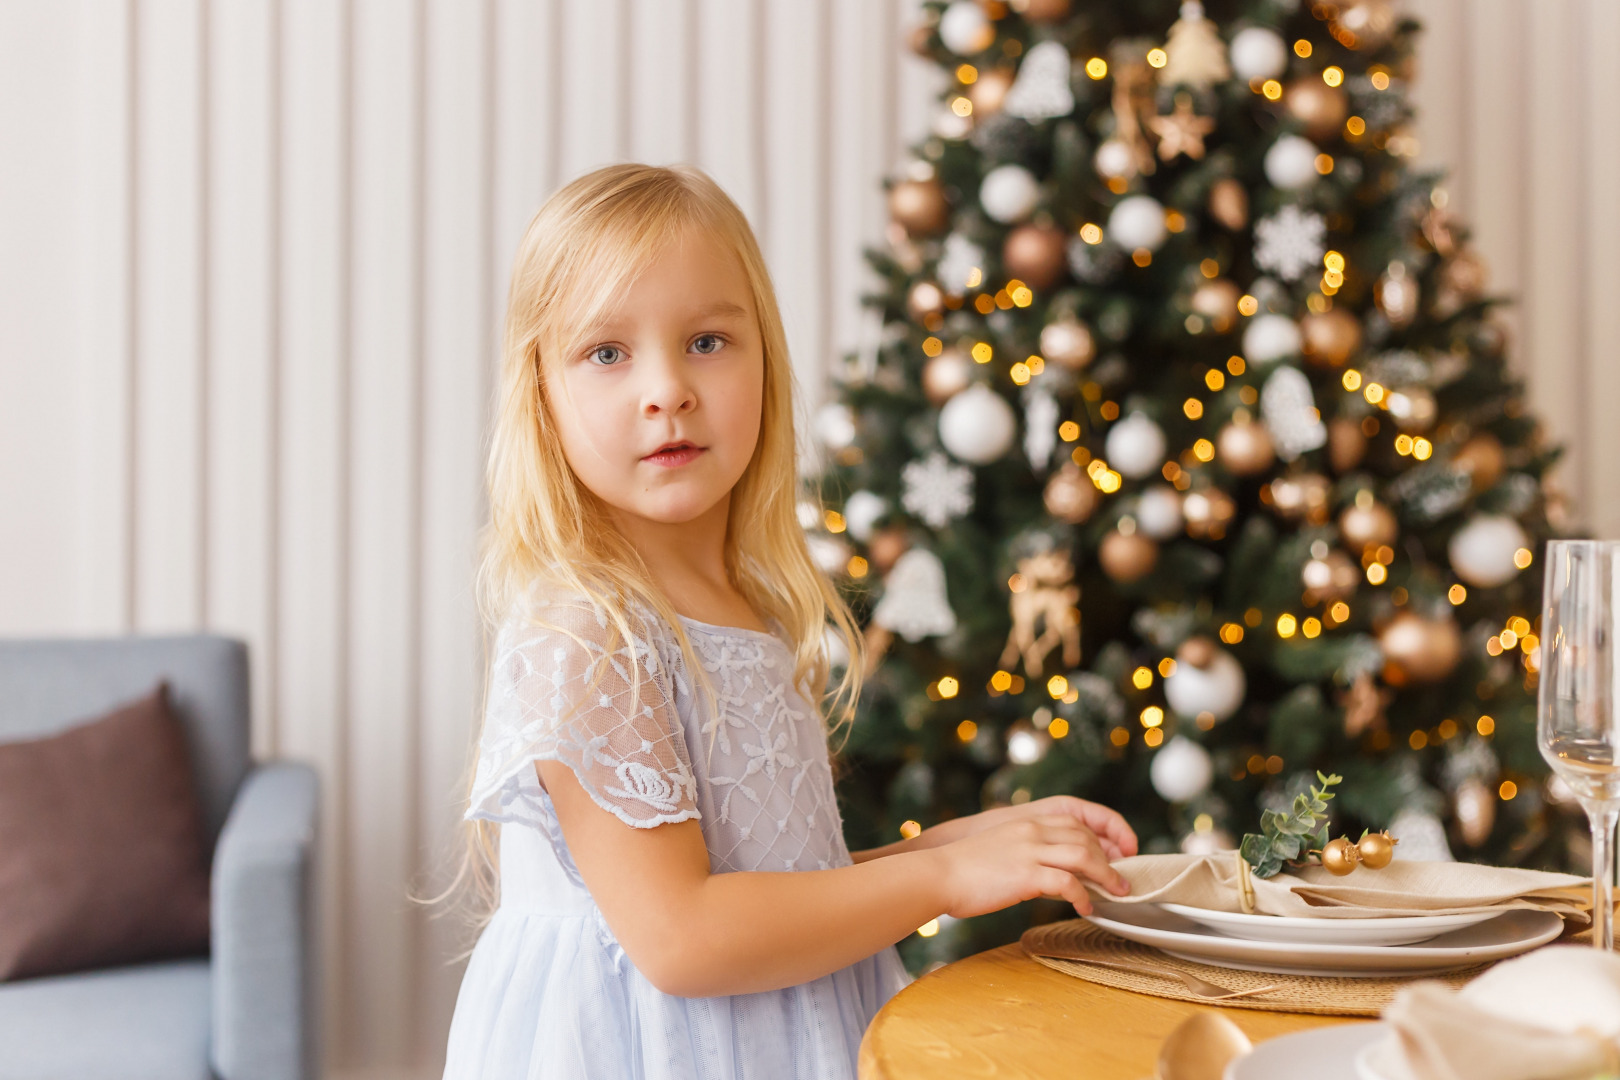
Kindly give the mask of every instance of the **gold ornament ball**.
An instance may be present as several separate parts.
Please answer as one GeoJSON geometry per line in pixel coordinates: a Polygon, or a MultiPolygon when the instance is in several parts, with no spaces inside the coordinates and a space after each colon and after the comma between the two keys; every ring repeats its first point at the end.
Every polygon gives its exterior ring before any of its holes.
{"type": "Polygon", "coordinates": [[[1497,807],[1495,795],[1485,783],[1476,777],[1470,777],[1459,785],[1454,795],[1453,810],[1464,842],[1471,847],[1480,847],[1489,839],[1494,827],[1497,807]]]}
{"type": "Polygon", "coordinates": [[[1090,330],[1084,323],[1072,318],[1063,318],[1044,326],[1040,336],[1040,349],[1044,358],[1071,371],[1079,371],[1089,364],[1095,354],[1095,340],[1090,330]]]}
{"type": "Polygon", "coordinates": [[[1221,178],[1212,186],[1208,201],[1209,212],[1216,222],[1226,229],[1233,231],[1241,230],[1248,224],[1249,204],[1246,190],[1240,182],[1233,178],[1221,178]]]}
{"type": "Polygon", "coordinates": [[[1134,583],[1149,574],[1157,563],[1158,547],[1151,539],[1137,533],[1122,533],[1116,530],[1106,534],[1099,548],[1098,557],[1103,570],[1111,580],[1123,584],[1134,583]]]}
{"type": "Polygon", "coordinates": [[[1456,468],[1470,475],[1473,492],[1478,493],[1495,486],[1502,476],[1504,468],[1504,453],[1502,445],[1495,436],[1486,431],[1475,435],[1466,441],[1453,456],[1452,464],[1456,468]]]}
{"type": "Polygon", "coordinates": [[[1485,292],[1489,278],[1489,269],[1483,258],[1470,248],[1459,252],[1446,262],[1440,273],[1440,292],[1446,299],[1446,307],[1452,311],[1466,303],[1477,299],[1485,292]]]}
{"type": "Polygon", "coordinates": [[[1348,839],[1341,837],[1329,841],[1321,851],[1322,866],[1335,876],[1345,876],[1354,871],[1360,860],[1359,850],[1348,839]]]}
{"type": "Polygon", "coordinates": [[[1303,75],[1290,83],[1285,91],[1283,103],[1288,112],[1302,122],[1308,135],[1319,142],[1337,135],[1348,114],[1346,95],[1341,88],[1328,86],[1318,75],[1303,75]]]}
{"type": "Polygon", "coordinates": [[[1361,344],[1362,334],[1360,321],[1351,313],[1341,308],[1334,308],[1326,311],[1307,314],[1301,321],[1304,354],[1313,362],[1335,367],[1342,366],[1355,355],[1361,344]]]}
{"type": "Polygon", "coordinates": [[[1418,284],[1414,275],[1408,272],[1402,263],[1396,262],[1391,264],[1374,288],[1376,303],[1390,324],[1396,328],[1404,327],[1414,319],[1418,311],[1420,297],[1418,284]]]}
{"type": "Polygon", "coordinates": [[[944,231],[949,222],[949,205],[941,185],[935,180],[905,180],[898,182],[890,189],[888,202],[891,217],[913,236],[933,235],[944,231]]]}
{"type": "Polygon", "coordinates": [[[1367,446],[1367,440],[1359,422],[1345,417],[1338,417],[1329,422],[1328,429],[1328,452],[1330,464],[1336,473],[1344,474],[1355,468],[1364,458],[1367,446]]]}
{"type": "Polygon", "coordinates": [[[1434,423],[1438,414],[1437,404],[1431,391],[1423,388],[1411,387],[1388,393],[1384,401],[1385,409],[1394,420],[1402,431],[1412,433],[1427,431],[1434,423]]]}
{"type": "Polygon", "coordinates": [[[1337,39],[1351,49],[1370,50],[1379,48],[1393,37],[1399,17],[1391,0],[1353,0],[1349,3],[1338,6],[1329,24],[1337,39]]]}
{"type": "Polygon", "coordinates": [[[1340,532],[1346,543],[1354,550],[1358,550],[1392,544],[1398,535],[1398,523],[1392,511],[1380,503],[1372,502],[1367,505],[1352,504],[1341,513],[1339,520],[1340,532]]]}
{"type": "Polygon", "coordinates": [[[1069,463],[1058,469],[1048,481],[1043,494],[1044,506],[1053,516],[1069,524],[1078,524],[1086,520],[1094,512],[1100,501],[1100,494],[1078,466],[1069,463]]]}
{"type": "Polygon", "coordinates": [[[1461,636],[1455,621],[1448,616],[1428,618],[1406,610],[1394,616],[1377,636],[1386,660],[1384,679],[1393,685],[1434,682],[1445,678],[1454,670],[1460,658],[1462,645],[1461,636]]]}
{"type": "Polygon", "coordinates": [[[1051,225],[1025,224],[1013,229],[1006,238],[1003,249],[1003,264],[1009,276],[1022,280],[1033,289],[1044,290],[1058,281],[1064,272],[1066,237],[1062,231],[1051,225]]]}
{"type": "Polygon", "coordinates": [[[922,388],[927,399],[936,406],[940,406],[969,385],[973,378],[975,363],[958,349],[948,348],[926,362],[922,374],[922,388]]]}
{"type": "Polygon", "coordinates": [[[1177,662],[1203,670],[1209,667],[1214,661],[1218,653],[1216,645],[1209,637],[1196,635],[1185,640],[1177,651],[1176,658],[1177,662]]]}
{"type": "Polygon", "coordinates": [[[967,95],[973,106],[973,116],[981,119],[997,112],[1001,109],[1006,94],[1012,85],[1014,76],[1009,69],[997,67],[981,71],[973,84],[968,88],[967,95]]]}
{"type": "Polygon", "coordinates": [[[1262,501],[1267,502],[1281,516],[1290,520],[1304,520],[1318,524],[1326,521],[1328,516],[1328,499],[1332,484],[1320,474],[1306,472],[1275,479],[1262,490],[1262,501]]]}
{"type": "Polygon", "coordinates": [[[1249,476],[1263,472],[1273,464],[1275,455],[1273,443],[1267,430],[1263,425],[1249,421],[1229,423],[1222,428],[1216,439],[1217,458],[1230,472],[1240,476],[1249,476]]]}
{"type": "Polygon", "coordinates": [[[1217,488],[1208,488],[1188,493],[1183,499],[1183,513],[1187,534],[1194,539],[1220,539],[1235,515],[1236,507],[1234,500],[1225,492],[1217,488]]]}
{"type": "Polygon", "coordinates": [[[932,46],[936,31],[937,22],[921,22],[913,26],[909,32],[907,39],[907,46],[915,55],[927,59],[933,59],[932,46]]]}
{"type": "Polygon", "coordinates": [[[1371,869],[1376,870],[1381,869],[1389,865],[1393,858],[1396,841],[1387,832],[1369,833],[1361,838],[1356,846],[1359,852],[1361,863],[1371,869]]]}
{"type": "Polygon", "coordinates": [[[1239,314],[1238,305],[1241,298],[1241,292],[1237,285],[1228,279],[1218,278],[1201,283],[1193,292],[1190,301],[1192,311],[1209,321],[1216,332],[1223,333],[1231,329],[1239,314]]]}
{"type": "Polygon", "coordinates": [[[907,305],[908,313],[913,320],[920,323],[929,316],[941,314],[944,307],[944,294],[938,285],[931,281],[920,281],[911,287],[907,295],[907,305]]]}
{"type": "Polygon", "coordinates": [[[1070,0],[1012,0],[1011,7],[1025,18],[1035,22],[1054,22],[1067,17],[1070,11],[1070,0]]]}
{"type": "Polygon", "coordinates": [[[1359,583],[1360,573],[1356,564],[1342,551],[1330,551],[1322,558],[1309,560],[1301,570],[1301,580],[1304,587],[1304,601],[1309,605],[1346,599],[1354,594],[1359,583]]]}
{"type": "Polygon", "coordinates": [[[909,540],[903,528],[893,526],[876,531],[872,536],[868,546],[868,552],[872,561],[880,573],[886,573],[909,547],[909,540]]]}

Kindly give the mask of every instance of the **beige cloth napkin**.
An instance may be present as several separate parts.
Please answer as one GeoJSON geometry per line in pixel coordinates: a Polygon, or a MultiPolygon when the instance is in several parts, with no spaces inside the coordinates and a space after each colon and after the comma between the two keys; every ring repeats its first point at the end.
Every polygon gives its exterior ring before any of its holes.
{"type": "Polygon", "coordinates": [[[1496,966],[1455,994],[1436,982],[1420,982],[1402,990],[1383,1013],[1393,1031],[1389,1038],[1369,1052],[1374,1065],[1393,1080],[1583,1080],[1620,1071],[1620,957],[1578,944],[1545,948],[1496,966]]]}
{"type": "MultiPolygon", "coordinates": [[[[1246,876],[1253,891],[1253,912],[1281,916],[1331,918],[1367,918],[1420,915],[1462,914],[1483,910],[1539,909],[1553,911],[1584,924],[1590,905],[1590,879],[1548,872],[1465,863],[1397,860],[1380,870],[1360,869],[1342,879],[1319,867],[1309,867],[1263,879],[1246,876]]],[[[1138,855],[1112,863],[1131,885],[1130,895],[1120,898],[1093,886],[1101,898],[1120,903],[1170,903],[1233,912],[1246,910],[1241,897],[1243,878],[1235,850],[1207,855],[1138,855]]]]}

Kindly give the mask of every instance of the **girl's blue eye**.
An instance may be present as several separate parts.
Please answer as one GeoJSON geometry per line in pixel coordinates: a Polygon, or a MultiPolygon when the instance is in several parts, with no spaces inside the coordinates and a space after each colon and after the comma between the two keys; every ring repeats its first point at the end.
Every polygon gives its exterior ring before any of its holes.
{"type": "Polygon", "coordinates": [[[618,362],[617,354],[621,351],[615,346],[601,345],[592,349],[590,354],[593,361],[598,362],[598,366],[612,366],[618,362]],[[605,359],[603,354],[614,354],[605,359]]]}
{"type": "Polygon", "coordinates": [[[702,335],[694,341],[694,346],[699,353],[703,355],[711,355],[719,349],[724,343],[723,339],[717,334],[710,333],[702,335]],[[712,348],[707,349],[699,347],[699,343],[711,340],[714,344],[712,348]]]}

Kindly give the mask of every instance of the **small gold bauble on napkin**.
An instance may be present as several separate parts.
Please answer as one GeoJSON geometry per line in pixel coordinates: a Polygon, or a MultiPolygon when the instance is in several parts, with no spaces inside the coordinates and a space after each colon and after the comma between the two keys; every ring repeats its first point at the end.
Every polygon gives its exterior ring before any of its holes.
{"type": "Polygon", "coordinates": [[[1099,892],[1103,898],[1116,903],[1170,903],[1230,912],[1248,911],[1287,917],[1360,918],[1461,914],[1490,910],[1534,909],[1552,911],[1584,924],[1590,907],[1590,880],[1571,875],[1468,863],[1409,861],[1398,857],[1377,872],[1338,877],[1315,865],[1261,879],[1242,874],[1235,851],[1202,855],[1138,855],[1111,864],[1131,885],[1130,895],[1119,897],[1099,892]],[[1244,903],[1244,885],[1252,892],[1252,907],[1244,903]]]}

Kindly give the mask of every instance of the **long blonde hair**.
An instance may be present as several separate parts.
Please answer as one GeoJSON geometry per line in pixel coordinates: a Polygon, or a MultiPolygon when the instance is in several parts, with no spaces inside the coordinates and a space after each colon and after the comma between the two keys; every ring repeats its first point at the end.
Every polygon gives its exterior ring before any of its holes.
{"type": "MultiPolygon", "coordinates": [[[[490,520],[483,534],[477,594],[488,634],[493,632],[532,589],[583,596],[609,617],[609,650],[640,635],[628,610],[653,611],[673,632],[687,665],[714,704],[713,690],[673,609],[633,547],[615,529],[604,504],[581,483],[568,464],[546,399],[546,377],[578,335],[605,315],[637,273],[687,228],[701,228],[736,254],[749,284],[764,349],[763,408],[757,445],[731,496],[723,559],[732,584],[762,618],[780,623],[796,655],[792,681],[841,730],[852,719],[863,667],[862,637],[850,609],[810,555],[796,512],[800,493],[794,424],[794,377],[774,288],[755,236],[740,209],[711,178],[695,167],[616,164],[578,177],[551,196],[532,219],[519,246],[512,271],[487,471],[490,520]],[[842,677],[830,692],[826,641],[830,625],[849,653],[842,677]]],[[[491,822],[470,822],[467,864],[483,902],[482,922],[495,902],[499,857],[491,822]]]]}

